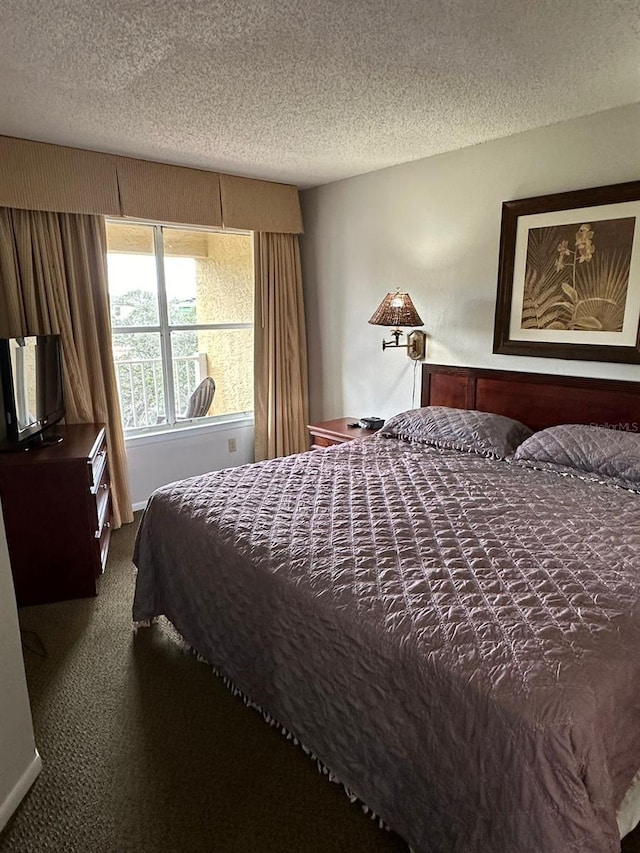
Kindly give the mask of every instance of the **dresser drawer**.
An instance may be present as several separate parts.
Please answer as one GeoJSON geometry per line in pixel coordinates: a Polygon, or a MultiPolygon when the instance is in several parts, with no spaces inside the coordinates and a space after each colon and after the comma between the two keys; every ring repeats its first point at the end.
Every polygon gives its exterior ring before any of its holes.
{"type": "Polygon", "coordinates": [[[87,460],[87,464],[89,468],[89,480],[91,491],[95,494],[102,480],[103,473],[108,461],[107,457],[106,434],[104,428],[100,432],[96,441],[87,460]]]}
{"type": "Polygon", "coordinates": [[[108,555],[108,550],[112,527],[110,521],[107,519],[103,525],[100,537],[97,541],[97,545],[99,550],[99,566],[100,574],[104,572],[108,555]]]}
{"type": "Polygon", "coordinates": [[[95,527],[95,537],[99,539],[106,520],[107,522],[110,518],[110,487],[109,470],[108,465],[105,465],[102,471],[102,475],[99,483],[91,489],[91,495],[90,499],[92,503],[93,514],[92,516],[95,527]]]}
{"type": "Polygon", "coordinates": [[[324,449],[328,447],[343,443],[344,440],[340,440],[336,438],[329,438],[322,436],[313,436],[313,440],[312,449],[324,449]]]}

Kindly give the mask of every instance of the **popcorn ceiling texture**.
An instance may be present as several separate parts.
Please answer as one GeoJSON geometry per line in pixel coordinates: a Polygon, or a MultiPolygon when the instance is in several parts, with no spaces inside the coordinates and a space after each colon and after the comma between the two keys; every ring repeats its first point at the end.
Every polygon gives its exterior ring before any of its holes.
{"type": "Polygon", "coordinates": [[[76,0],[4,0],[0,7],[1,52],[0,57],[0,133],[306,185],[320,184],[640,100],[640,0],[584,0],[578,6],[553,0],[502,2],[498,0],[406,0],[402,3],[358,0],[340,4],[326,0],[237,0],[233,2],[118,0],[102,4],[76,0]]]}

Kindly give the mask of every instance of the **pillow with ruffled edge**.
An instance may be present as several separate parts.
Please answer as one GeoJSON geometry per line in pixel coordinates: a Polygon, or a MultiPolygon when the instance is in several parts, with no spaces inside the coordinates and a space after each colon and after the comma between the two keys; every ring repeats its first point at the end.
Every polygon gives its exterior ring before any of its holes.
{"type": "Polygon", "coordinates": [[[445,407],[430,406],[411,410],[399,414],[386,421],[380,432],[382,436],[431,445],[442,448],[453,449],[499,459],[512,455],[519,444],[532,435],[532,431],[525,425],[508,417],[486,412],[445,407]]]}
{"type": "Polygon", "coordinates": [[[635,491],[640,491],[640,434],[581,424],[565,424],[546,429],[534,434],[518,447],[513,460],[523,465],[608,483],[635,491]]]}

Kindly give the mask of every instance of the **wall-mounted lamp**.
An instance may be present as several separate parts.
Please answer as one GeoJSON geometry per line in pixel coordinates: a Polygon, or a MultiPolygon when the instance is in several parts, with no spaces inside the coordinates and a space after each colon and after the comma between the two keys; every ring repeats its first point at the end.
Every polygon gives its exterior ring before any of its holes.
{"type": "Polygon", "coordinates": [[[415,360],[424,359],[426,335],[423,331],[415,329],[408,334],[406,344],[400,344],[399,340],[403,333],[400,326],[419,326],[424,324],[417,312],[409,294],[397,291],[396,293],[388,293],[369,320],[369,324],[395,327],[390,331],[394,341],[382,341],[382,351],[389,347],[407,348],[409,357],[415,360]]]}

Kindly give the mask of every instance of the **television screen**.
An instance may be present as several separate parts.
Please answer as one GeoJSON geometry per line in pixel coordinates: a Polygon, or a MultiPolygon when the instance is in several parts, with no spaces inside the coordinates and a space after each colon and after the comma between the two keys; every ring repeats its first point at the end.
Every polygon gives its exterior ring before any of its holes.
{"type": "Polygon", "coordinates": [[[31,438],[59,420],[64,414],[62,391],[60,340],[58,335],[8,338],[0,340],[0,374],[2,385],[3,408],[7,439],[11,442],[21,442],[31,438]]]}

